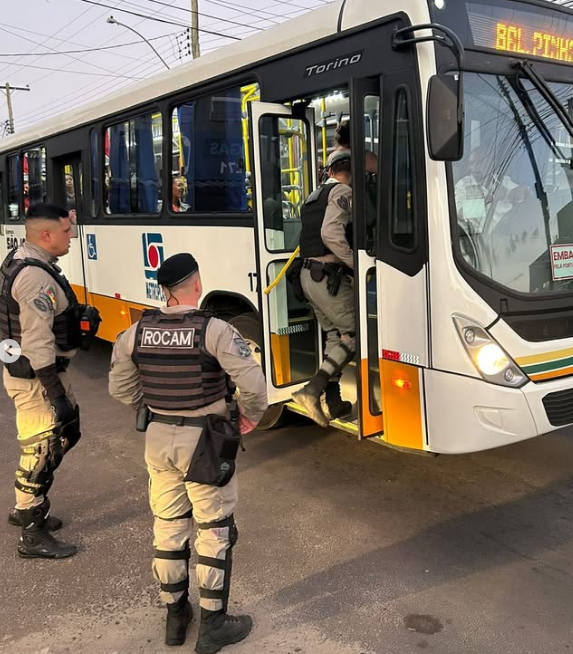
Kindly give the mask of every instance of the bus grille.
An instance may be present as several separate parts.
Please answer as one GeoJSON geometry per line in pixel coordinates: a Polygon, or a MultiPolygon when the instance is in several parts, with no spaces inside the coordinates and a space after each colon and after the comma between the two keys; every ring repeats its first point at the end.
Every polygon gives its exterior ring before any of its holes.
{"type": "Polygon", "coordinates": [[[542,401],[546,411],[549,422],[554,426],[561,426],[573,423],[573,388],[552,393],[545,396],[542,401]]]}
{"type": "Polygon", "coordinates": [[[519,336],[528,341],[533,342],[538,342],[554,340],[573,337],[573,316],[548,317],[531,319],[532,318],[514,318],[507,316],[504,318],[509,325],[519,336]]]}

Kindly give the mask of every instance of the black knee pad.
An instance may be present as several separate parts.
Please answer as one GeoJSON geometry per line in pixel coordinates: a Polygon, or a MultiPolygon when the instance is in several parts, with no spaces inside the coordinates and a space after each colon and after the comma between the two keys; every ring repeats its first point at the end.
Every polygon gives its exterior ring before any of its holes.
{"type": "Polygon", "coordinates": [[[61,437],[63,441],[64,454],[66,453],[76,445],[81,438],[80,421],[80,412],[79,405],[76,404],[75,409],[75,417],[73,421],[61,428],[61,437]]]}

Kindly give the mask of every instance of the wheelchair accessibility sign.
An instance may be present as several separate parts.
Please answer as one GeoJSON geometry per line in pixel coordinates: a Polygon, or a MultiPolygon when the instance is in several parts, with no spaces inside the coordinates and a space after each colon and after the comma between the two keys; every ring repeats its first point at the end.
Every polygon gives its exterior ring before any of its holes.
{"type": "Polygon", "coordinates": [[[88,260],[97,260],[98,258],[97,247],[96,234],[87,234],[87,248],[88,260]]]}

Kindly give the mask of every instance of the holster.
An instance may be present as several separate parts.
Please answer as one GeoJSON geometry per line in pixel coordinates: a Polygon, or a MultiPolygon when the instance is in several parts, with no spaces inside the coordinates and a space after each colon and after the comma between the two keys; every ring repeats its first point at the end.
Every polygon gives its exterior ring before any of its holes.
{"type": "Polygon", "coordinates": [[[235,461],[241,441],[240,431],[227,417],[211,414],[205,417],[205,424],[195,450],[188,470],[184,478],[185,482],[192,482],[220,487],[224,486],[229,483],[235,472],[236,466],[235,461]]]}
{"type": "Polygon", "coordinates": [[[149,409],[145,404],[141,404],[137,410],[136,417],[136,430],[140,432],[146,432],[148,426],[150,422],[150,413],[149,409]]]}

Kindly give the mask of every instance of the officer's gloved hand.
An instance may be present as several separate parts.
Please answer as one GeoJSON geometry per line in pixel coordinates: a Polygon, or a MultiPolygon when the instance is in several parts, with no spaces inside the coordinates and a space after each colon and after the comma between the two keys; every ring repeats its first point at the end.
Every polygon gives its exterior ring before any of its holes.
{"type": "Polygon", "coordinates": [[[54,411],[57,422],[58,422],[64,425],[69,423],[76,419],[76,412],[75,408],[71,403],[68,397],[65,394],[51,401],[53,411],[54,411]]]}
{"type": "Polygon", "coordinates": [[[76,416],[74,407],[67,396],[64,388],[54,363],[43,368],[34,371],[44,388],[45,394],[54,411],[57,422],[64,424],[71,422],[76,416]]]}

